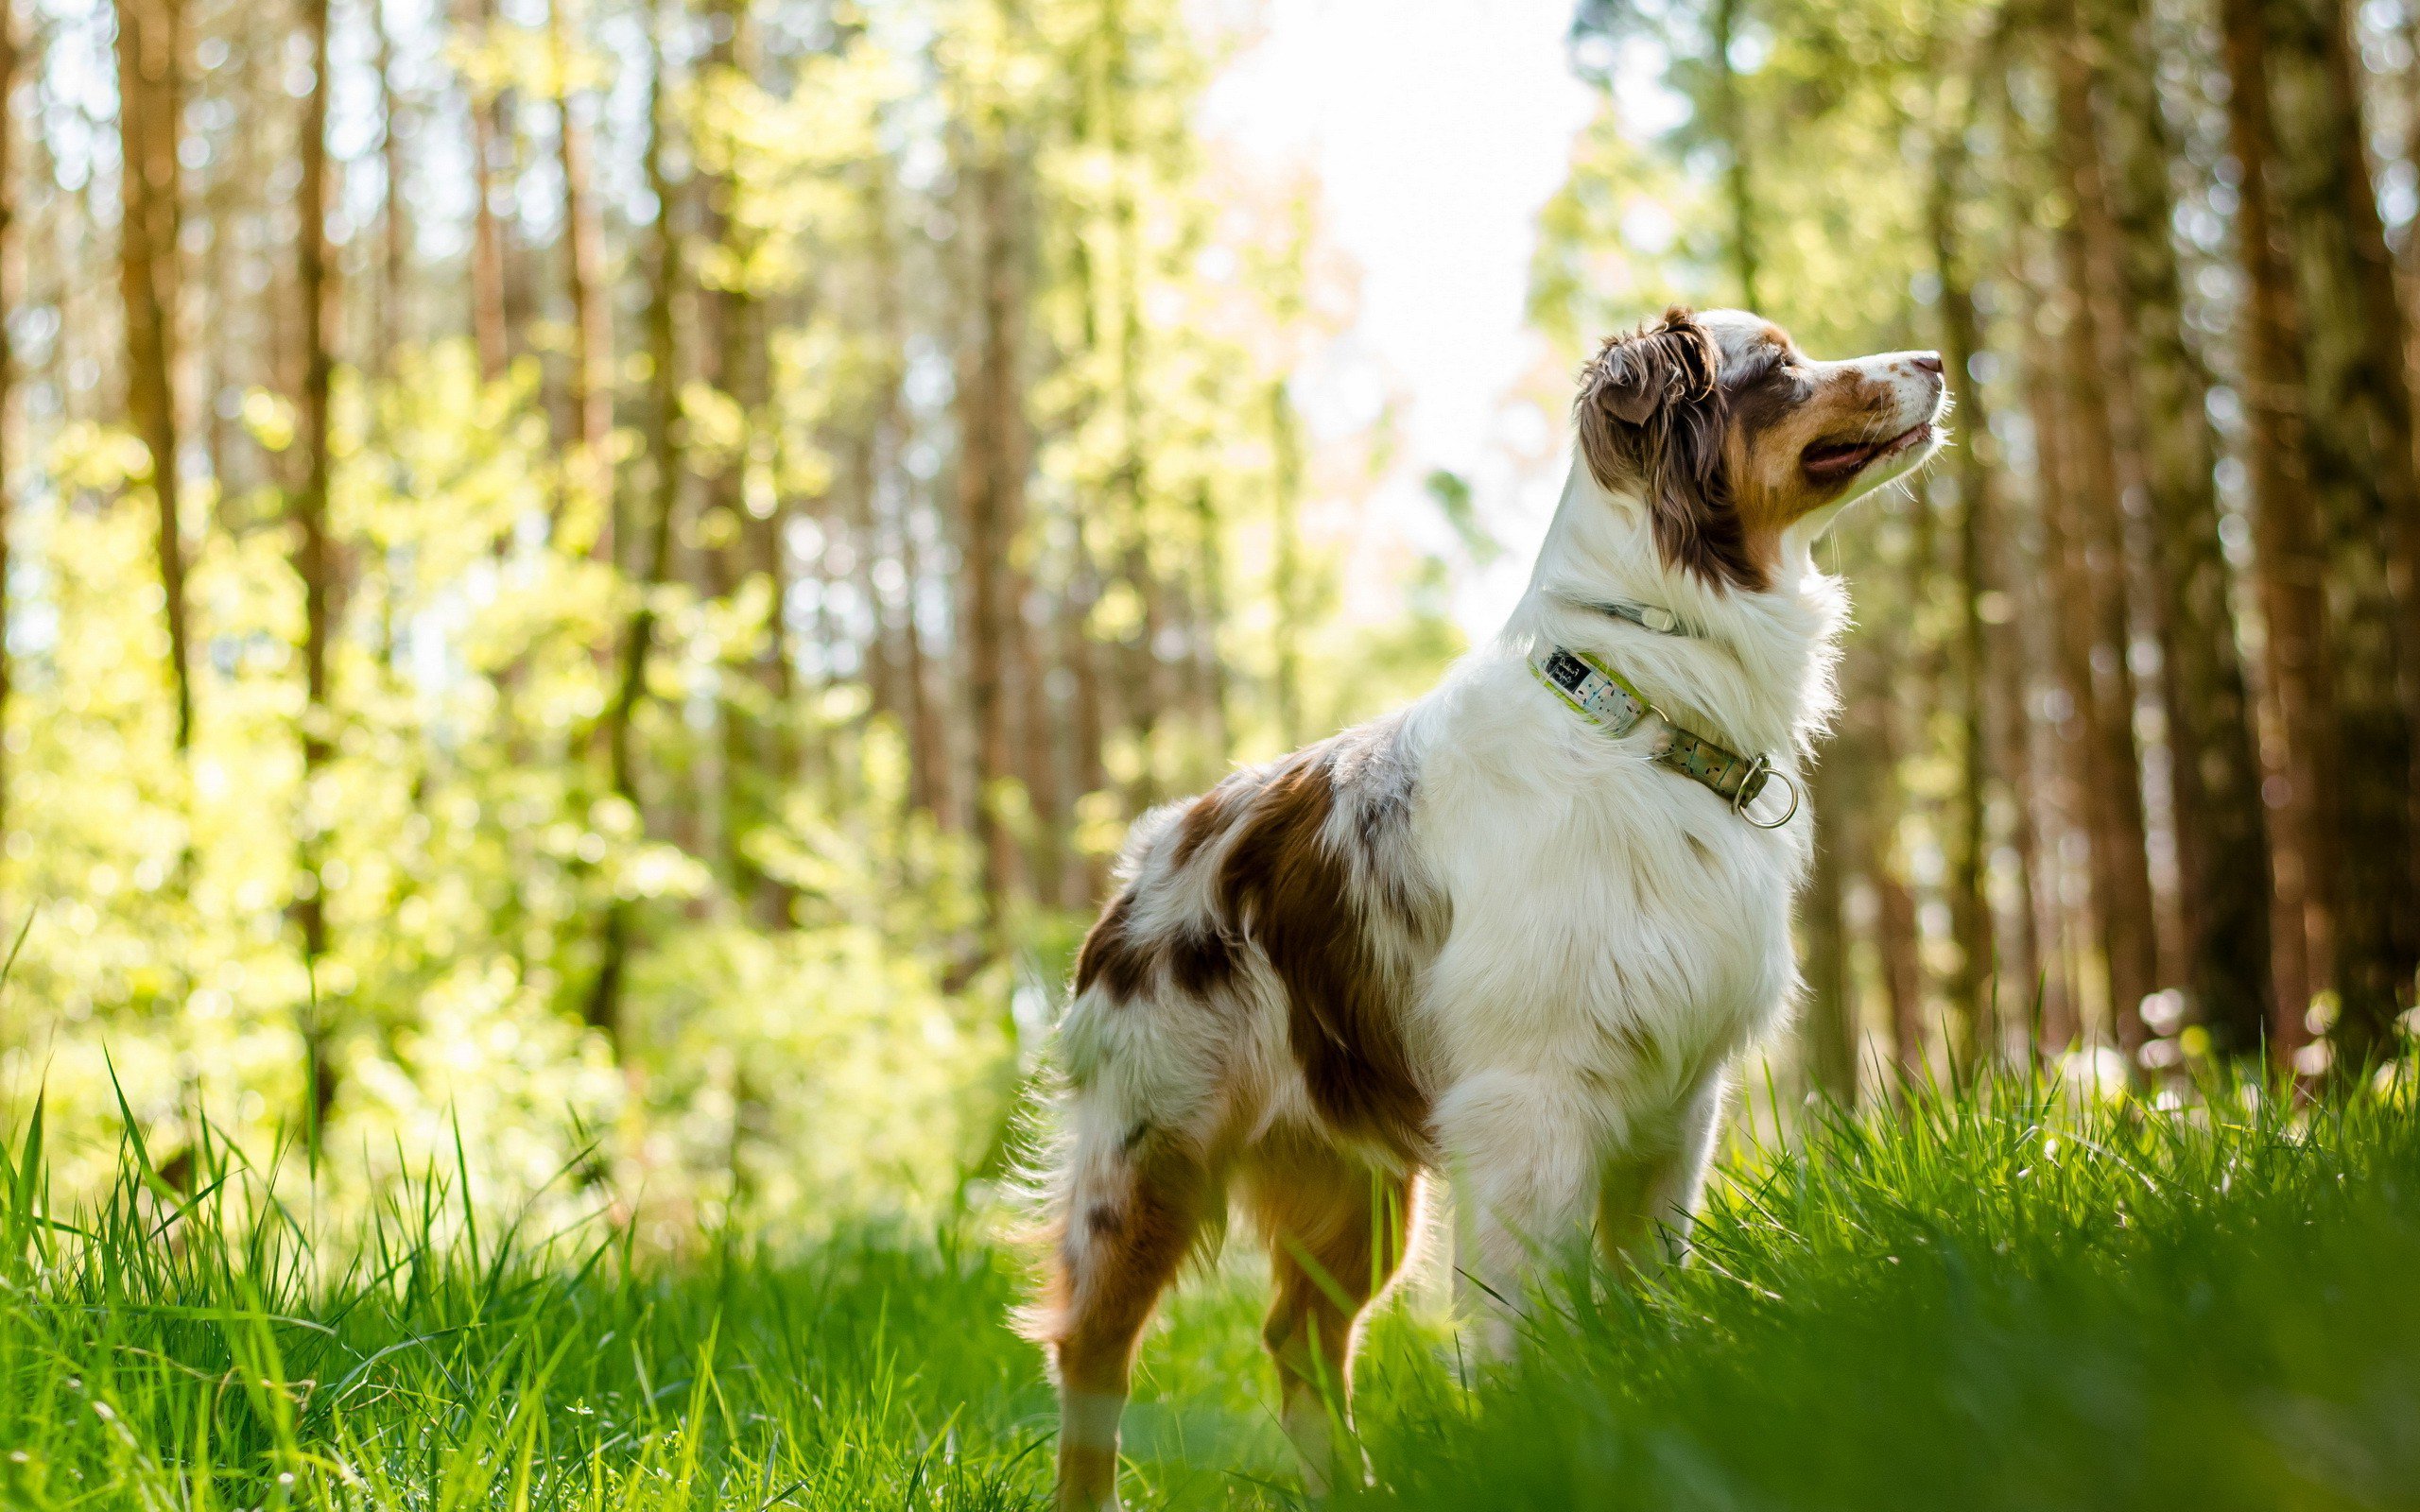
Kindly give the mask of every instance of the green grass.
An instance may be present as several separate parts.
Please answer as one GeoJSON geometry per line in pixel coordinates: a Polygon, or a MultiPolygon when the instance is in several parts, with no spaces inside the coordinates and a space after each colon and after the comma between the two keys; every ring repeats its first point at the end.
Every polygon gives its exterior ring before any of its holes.
{"type": "MultiPolygon", "coordinates": [[[[2007,1093],[1916,1098],[1907,1110],[1817,1127],[1799,1151],[1733,1171],[1701,1232],[1700,1263],[1640,1294],[1577,1273],[1557,1278],[1518,1362],[1471,1383],[1436,1318],[1402,1303],[1379,1319],[1364,1366],[1360,1423],[1375,1483],[1342,1501],[1421,1507],[2420,1508],[2420,1123],[2374,1098],[2301,1116],[2067,1112],[2007,1093]]],[[[636,1259],[610,1234],[472,1234],[434,1180],[342,1246],[313,1240],[236,1165],[208,1159],[199,1199],[153,1190],[132,1146],[117,1191],[85,1211],[46,1213],[39,1125],[14,1131],[0,1210],[0,1507],[1023,1508],[1046,1497],[1051,1415],[1035,1357],[1001,1326],[1016,1285],[1013,1261],[959,1233],[913,1242],[859,1234],[796,1255],[730,1244],[684,1264],[636,1259]]],[[[1255,1341],[1256,1284],[1241,1258],[1187,1286],[1149,1341],[1130,1435],[1129,1504],[1195,1507],[1297,1504],[1255,1341]]]]}

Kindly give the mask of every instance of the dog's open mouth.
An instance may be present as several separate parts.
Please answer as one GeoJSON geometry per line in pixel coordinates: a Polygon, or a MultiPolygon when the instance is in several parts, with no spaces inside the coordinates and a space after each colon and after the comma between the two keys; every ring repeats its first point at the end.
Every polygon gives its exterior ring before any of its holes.
{"type": "Polygon", "coordinates": [[[1845,480],[1878,460],[1923,444],[1932,434],[1931,422],[1923,421],[1892,438],[1872,440],[1818,442],[1803,451],[1801,461],[1803,470],[1810,479],[1823,484],[1845,480]]]}

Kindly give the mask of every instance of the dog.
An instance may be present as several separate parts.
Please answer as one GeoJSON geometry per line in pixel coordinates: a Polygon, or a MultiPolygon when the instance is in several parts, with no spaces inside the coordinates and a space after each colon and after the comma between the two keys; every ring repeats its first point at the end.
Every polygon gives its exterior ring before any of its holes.
{"type": "Polygon", "coordinates": [[[1061,1394],[1058,1506],[1115,1509],[1118,1431],[1138,1339],[1163,1290],[1236,1202],[1268,1246],[1274,1292],[1263,1336],[1282,1381],[1282,1420],[1315,1496],[1331,1485],[1360,1317],[1403,1266],[1435,1180],[1451,1183],[1459,1296],[1491,1355],[1508,1352],[1535,1264],[1593,1236],[1617,1272],[1681,1258],[1737,1056],[1783,1019],[1797,985],[1789,910],[1812,841],[1797,799],[1800,765],[1834,706],[1832,669],[1847,610],[1841,584],[1814,566],[1810,546],[1847,504],[1930,458],[1949,403],[1941,359],[1926,351],[1812,362],[1779,327],[1747,312],[1679,310],[1604,343],[1581,376],[1573,465],[1527,592],[1495,641],[1464,656],[1425,698],[1139,819],[1119,866],[1120,885],[1082,944],[1056,1051],[1064,1080],[1059,1144],[1046,1164],[1045,1279],[1020,1325],[1048,1353],[1061,1394]]]}

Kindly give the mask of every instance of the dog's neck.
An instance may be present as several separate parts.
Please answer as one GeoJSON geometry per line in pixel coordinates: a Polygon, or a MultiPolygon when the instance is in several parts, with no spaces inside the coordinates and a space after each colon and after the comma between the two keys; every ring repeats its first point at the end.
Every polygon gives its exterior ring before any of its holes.
{"type": "Polygon", "coordinates": [[[1848,606],[1840,581],[1816,568],[1810,547],[1824,522],[1810,522],[1785,535],[1770,590],[1754,593],[1709,583],[1693,572],[1667,564],[1655,542],[1644,501],[1605,491],[1583,464],[1575,462],[1526,592],[1500,637],[1512,653],[1524,656],[1540,641],[1599,655],[1616,668],[1670,716],[1747,752],[1801,756],[1834,711],[1833,668],[1848,606]],[[1668,610],[1688,633],[1660,634],[1591,606],[1620,603],[1668,610]]]}

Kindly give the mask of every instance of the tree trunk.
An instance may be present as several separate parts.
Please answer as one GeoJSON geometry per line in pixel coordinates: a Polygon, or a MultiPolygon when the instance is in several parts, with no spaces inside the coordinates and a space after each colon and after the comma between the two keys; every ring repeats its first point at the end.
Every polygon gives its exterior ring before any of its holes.
{"type": "Polygon", "coordinates": [[[1715,80],[1715,128],[1724,146],[1723,194],[1730,223],[1727,242],[1742,308],[1760,310],[1758,245],[1755,233],[1757,219],[1738,77],[1730,55],[1737,34],[1742,0],[1715,0],[1710,16],[1709,59],[1715,80]]]}
{"type": "Polygon", "coordinates": [[[1959,1059],[1970,1062],[1977,1052],[1996,1054],[2000,984],[1996,971],[1994,924],[1986,885],[1990,709],[1986,675],[1985,593],[1992,592],[1985,549],[1994,488],[1989,421],[1980,386],[1972,382],[1969,366],[1981,342],[1970,283],[1962,264],[1956,213],[1965,167],[1963,122],[1936,138],[1928,217],[1945,363],[1956,387],[1963,441],[1954,452],[1959,514],[1955,526],[1958,610],[1953,658],[1962,724],[1957,753],[1959,779],[1946,837],[1949,855],[1948,900],[1960,963],[1950,991],[1964,1024],[1959,1059]]]}
{"type": "Polygon", "coordinates": [[[574,346],[567,392],[577,449],[566,466],[585,509],[594,509],[596,522],[594,553],[600,561],[617,561],[616,504],[610,439],[614,421],[613,338],[610,293],[604,283],[602,231],[595,200],[589,128],[569,75],[575,63],[565,9],[572,0],[549,0],[547,36],[557,92],[559,154],[562,177],[566,287],[572,308],[574,346]]]}
{"type": "MultiPolygon", "coordinates": [[[[2040,548],[2043,575],[2061,611],[2051,615],[2051,658],[2065,717],[2054,720],[2060,783],[2088,852],[2084,905],[2072,920],[2077,933],[2101,958],[2103,986],[2114,1001],[2110,941],[2113,884],[2105,859],[2111,851],[2106,777],[2100,765],[2103,746],[2093,682],[2094,620],[2089,610],[2093,595],[2077,536],[2081,466],[2068,448],[2070,411],[2083,396],[2061,390],[2066,376],[2059,346],[2038,328],[2029,331],[2028,387],[2036,445],[2040,548]]],[[[2083,1002],[2073,1002],[2066,1035],[2048,1041],[2062,1050],[2086,1031],[2083,1002]]]]}
{"type": "Polygon", "coordinates": [[[2266,628],[2263,692],[2274,742],[2269,780],[2273,879],[2273,959],[2276,986],[2270,1022],[2271,1054],[2282,1063],[2304,1042],[2306,1007],[2326,977],[2336,884],[2337,811],[2332,782],[2340,741],[2332,676],[2321,530],[2305,452],[2305,376],[2300,342],[2300,300],[2276,223],[2280,196],[2261,0],[2221,0],[2220,16],[2228,77],[2229,143],[2241,173],[2236,233],[2247,288],[2241,329],[2247,469],[2256,534],[2256,585],[2266,628]]]}
{"type": "MultiPolygon", "coordinates": [[[[7,319],[0,319],[0,855],[4,855],[8,831],[9,777],[7,742],[13,668],[5,632],[9,619],[9,579],[13,497],[9,487],[10,471],[15,459],[9,424],[15,376],[15,357],[7,319]]],[[[13,5],[0,0],[0,311],[17,309],[9,282],[16,209],[13,112],[4,107],[13,97],[19,58],[13,5]]]]}
{"type": "Polygon", "coordinates": [[[976,243],[972,274],[976,329],[967,349],[959,390],[959,505],[968,623],[961,637],[977,742],[975,819],[984,860],[985,892],[990,921],[997,927],[1023,880],[1016,838],[1005,809],[1017,766],[1010,678],[1021,656],[1015,643],[1023,627],[1011,557],[1022,524],[1025,461],[1020,362],[1023,291],[1010,147],[996,136],[979,145],[966,173],[971,192],[969,228],[976,243]]]}
{"type": "MultiPolygon", "coordinates": [[[[471,323],[484,378],[492,382],[502,376],[510,358],[505,263],[504,230],[493,209],[493,177],[497,156],[505,138],[505,118],[498,94],[465,79],[464,86],[469,104],[474,189],[473,240],[470,254],[471,323]]],[[[483,39],[493,22],[493,0],[462,0],[457,14],[465,23],[475,21],[483,39]]]]}
{"type": "MultiPolygon", "coordinates": [[[[300,735],[302,786],[298,822],[298,919],[306,968],[314,971],[329,946],[322,876],[329,815],[322,812],[317,787],[333,749],[328,666],[334,565],[328,534],[330,414],[333,360],[330,326],[337,294],[326,228],[328,201],[326,135],[330,84],[329,0],[306,0],[302,14],[312,48],[314,75],[302,129],[297,262],[305,374],[297,413],[305,471],[292,511],[296,533],[294,566],[304,592],[304,634],[301,649],[306,696],[300,735]]],[[[314,986],[307,1034],[312,1107],[308,1126],[313,1160],[337,1090],[337,1073],[328,1053],[327,1008],[314,986]]]]}
{"type": "Polygon", "coordinates": [[[1813,864],[1799,903],[1800,932],[1804,946],[1806,1000],[1800,1029],[1806,1080],[1843,1108],[1855,1108],[1858,1091],[1858,1025],[1850,978],[1845,895],[1847,833],[1851,820],[1847,805],[1840,799],[1837,765],[1828,751],[1809,775],[1816,827],[1813,864]]]}
{"type": "MultiPolygon", "coordinates": [[[[656,625],[653,593],[669,575],[674,527],[684,467],[675,304],[683,271],[674,194],[665,158],[665,137],[669,117],[663,40],[665,0],[656,0],[650,33],[655,43],[648,98],[649,129],[643,171],[657,206],[646,323],[649,371],[646,443],[653,485],[635,601],[624,635],[615,691],[606,713],[604,732],[612,788],[644,822],[632,730],[636,711],[644,696],[656,625]]],[[[612,1040],[626,1074],[633,1070],[620,997],[632,930],[631,904],[617,894],[608,904],[598,971],[587,1004],[586,1022],[612,1040]]]]}
{"type": "Polygon", "coordinates": [[[1299,747],[1307,738],[1301,683],[1301,641],[1308,612],[1304,598],[1299,518],[1304,460],[1299,425],[1284,379],[1270,382],[1266,401],[1271,468],[1272,512],[1276,538],[1271,587],[1275,607],[1273,658],[1274,696],[1280,738],[1288,749],[1299,747]]]}
{"type": "MultiPolygon", "coordinates": [[[[2069,293],[2065,377],[2074,399],[2066,410],[2075,447],[2070,458],[2077,488],[2053,509],[2071,578],[2062,602],[2074,607],[2081,642],[2082,697],[2089,744],[2086,769],[2081,773],[2091,820],[2093,857],[2113,1038],[2131,1058],[2146,1037],[2139,1005],[2159,984],[2156,924],[2134,719],[2135,694],[2129,655],[2132,640],[2118,438],[2112,424],[2118,396],[2102,383],[2111,349],[2108,302],[2097,297],[2085,224],[2100,214],[2096,168],[2090,157],[2068,157],[2079,210],[2057,237],[2069,293]]],[[[2069,99],[2064,77],[2060,118],[2070,152],[2083,145],[2073,139],[2089,130],[2089,117],[2075,121],[2084,103],[2069,99]]]]}
{"type": "Polygon", "coordinates": [[[2192,1007],[2223,1053],[2254,1054],[2265,1034],[2271,997],[2271,859],[2259,799],[2260,773],[2251,708],[2234,638],[2230,573],[2221,545],[2206,377],[2185,335],[2181,276],[2171,232],[2175,203],[2169,174],[2175,155],[2152,76],[2135,64],[2151,44],[2143,0],[2111,0],[2108,59],[2120,60],[2097,75],[2108,96],[2112,163],[2107,181],[2119,249],[2116,260],[2128,324],[2129,372],[2142,426],[2142,456],[2164,605],[2159,618],[2187,971],[2192,1007]]]}
{"type": "Polygon", "coordinates": [[[123,198],[120,268],[125,327],[128,414],[149,455],[158,517],[157,545],[175,701],[175,747],[181,754],[190,749],[195,714],[182,543],[179,523],[178,436],[174,387],[181,177],[178,147],[182,106],[182,70],[185,40],[183,0],[118,0],[116,51],[119,75],[123,198]]]}
{"type": "Polygon", "coordinates": [[[1872,636],[1850,643],[1841,675],[1851,716],[1826,751],[1828,815],[1837,826],[1841,861],[1863,876],[1873,894],[1872,942],[1892,1031],[1893,1057],[1903,1076],[1919,1081],[1928,1074],[1924,980],[1916,898],[1905,880],[1899,831],[1907,801],[1900,772],[1900,714],[1894,690],[1902,670],[1893,648],[1872,636]]]}
{"type": "Polygon", "coordinates": [[[1227,708],[1228,683],[1219,635],[1227,616],[1222,524],[1219,509],[1206,483],[1198,484],[1195,511],[1196,543],[1194,569],[1196,587],[1188,645],[1194,663],[1194,682],[1204,770],[1197,775],[1204,785],[1221,780],[1227,769],[1232,745],[1227,708]]]}
{"type": "Polygon", "coordinates": [[[381,227],[378,344],[368,366],[381,376],[390,369],[393,349],[406,339],[408,320],[406,306],[409,239],[404,210],[403,180],[405,162],[400,129],[401,104],[394,81],[393,43],[384,0],[368,0],[375,35],[381,129],[380,156],[384,181],[381,227]]]}
{"type": "MultiPolygon", "coordinates": [[[[1072,806],[1080,815],[1084,798],[1109,790],[1103,761],[1105,721],[1099,661],[1101,649],[1090,631],[1091,616],[1100,593],[1100,579],[1080,520],[1073,528],[1068,585],[1059,603],[1061,657],[1071,677],[1068,724],[1070,728],[1072,806]]],[[[1098,907],[1103,901],[1108,877],[1103,858],[1086,850],[1062,879],[1061,904],[1081,912],[1098,907]]]]}
{"type": "Polygon", "coordinates": [[[2420,960],[2420,898],[2415,892],[2412,815],[2420,741],[2420,474],[2415,473],[2411,388],[2405,365],[2407,334],[2365,153],[2361,83],[2343,0],[2273,0],[2268,11],[2272,101],[2276,113],[2278,190],[2303,280],[2311,477],[2329,522],[2337,707],[2343,762],[2328,776],[2341,794],[2332,981],[2340,1005],[2335,1048],[2347,1066],[2391,1051],[2420,960]]]}

